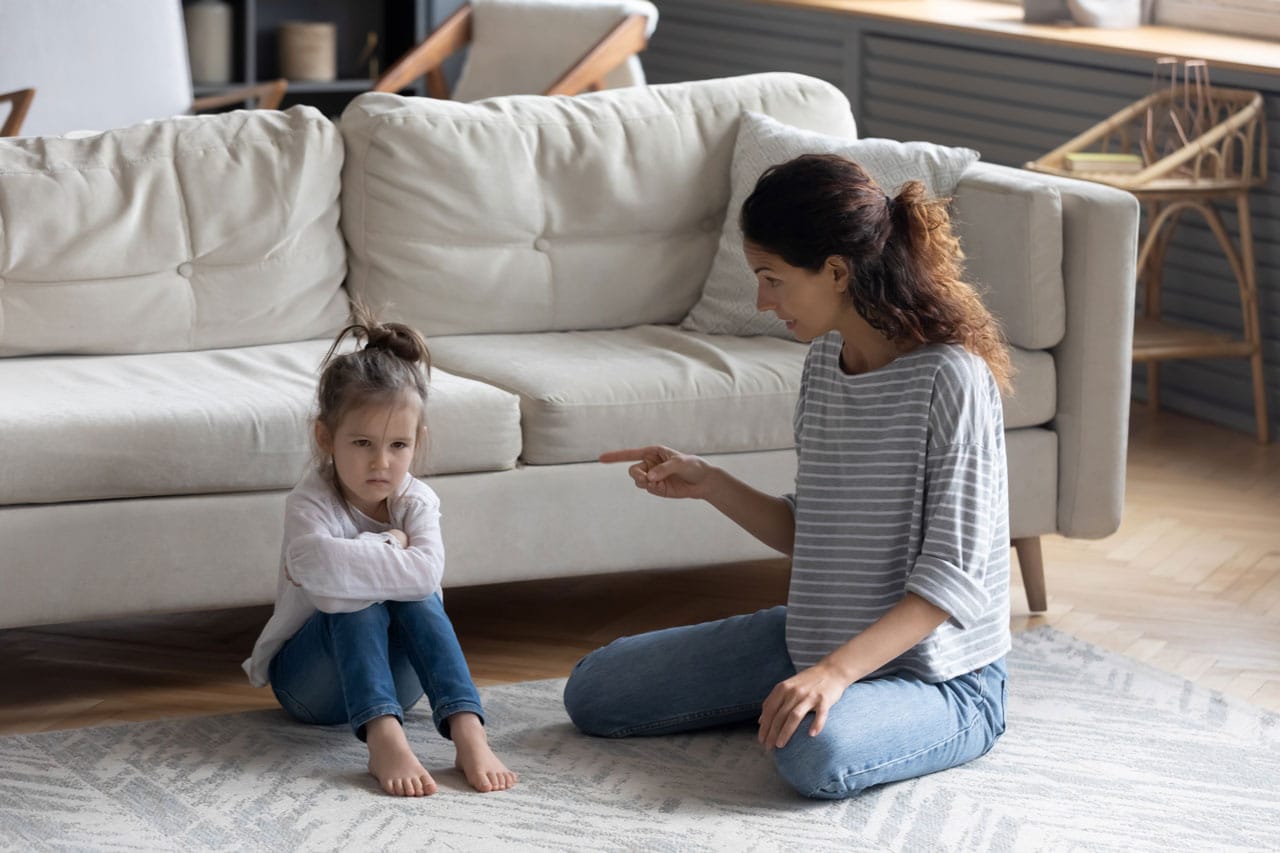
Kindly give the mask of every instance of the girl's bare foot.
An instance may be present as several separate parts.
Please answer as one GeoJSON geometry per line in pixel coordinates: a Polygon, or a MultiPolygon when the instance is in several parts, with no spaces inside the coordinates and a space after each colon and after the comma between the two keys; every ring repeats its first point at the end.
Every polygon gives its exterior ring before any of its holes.
{"type": "Polygon", "coordinates": [[[371,719],[366,726],[366,740],[369,752],[368,769],[387,793],[398,796],[427,796],[436,792],[437,785],[412,751],[399,720],[390,714],[371,719]]]}
{"type": "Polygon", "coordinates": [[[449,716],[450,735],[457,749],[455,766],[463,773],[469,783],[475,790],[484,793],[509,789],[516,784],[517,775],[505,767],[488,745],[483,725],[477,715],[468,711],[449,716]]]}

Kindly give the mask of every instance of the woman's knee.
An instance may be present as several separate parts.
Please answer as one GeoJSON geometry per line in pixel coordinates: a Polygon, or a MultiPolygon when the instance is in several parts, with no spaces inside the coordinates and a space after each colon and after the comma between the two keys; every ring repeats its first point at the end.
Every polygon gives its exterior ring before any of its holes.
{"type": "Polygon", "coordinates": [[[866,786],[858,784],[856,775],[849,773],[847,745],[838,744],[834,735],[828,729],[813,737],[807,734],[808,726],[812,724],[812,716],[807,716],[786,746],[773,752],[775,764],[780,775],[791,787],[803,796],[822,799],[841,799],[855,794],[866,786]]]}
{"type": "Polygon", "coordinates": [[[607,647],[592,652],[580,659],[569,676],[564,689],[563,700],[566,712],[575,726],[585,734],[601,737],[615,737],[622,724],[611,711],[613,692],[611,688],[614,679],[608,676],[607,668],[602,660],[608,653],[607,647]]]}

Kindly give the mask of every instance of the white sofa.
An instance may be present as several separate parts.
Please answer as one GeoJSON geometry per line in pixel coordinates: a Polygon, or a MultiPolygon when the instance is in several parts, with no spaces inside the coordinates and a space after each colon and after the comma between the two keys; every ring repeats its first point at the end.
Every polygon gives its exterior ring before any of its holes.
{"type": "MultiPolygon", "coordinates": [[[[308,423],[317,365],[354,294],[425,331],[434,352],[428,479],[442,498],[448,586],[710,563],[768,556],[770,552],[704,506],[652,500],[628,487],[623,471],[591,461],[606,448],[658,441],[707,455],[764,489],[788,491],[794,474],[790,419],[805,347],[788,340],[699,335],[676,326],[698,297],[726,215],[730,160],[739,113],[747,108],[817,132],[853,135],[848,103],[834,87],[797,75],[771,74],[559,98],[519,97],[467,104],[367,94],[354,101],[338,127],[310,108],[175,119],[79,139],[0,141],[0,627],[269,602],[274,592],[284,496],[309,462],[308,423]]],[[[1020,371],[1007,413],[1013,535],[1103,536],[1116,528],[1122,503],[1137,206],[1130,196],[1104,187],[978,164],[957,188],[956,211],[973,270],[1005,324],[1020,371]]]]}

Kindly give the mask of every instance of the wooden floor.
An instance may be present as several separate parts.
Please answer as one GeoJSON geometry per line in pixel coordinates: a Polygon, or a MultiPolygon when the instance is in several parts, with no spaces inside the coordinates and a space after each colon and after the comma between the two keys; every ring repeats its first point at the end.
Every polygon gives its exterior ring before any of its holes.
{"type": "MultiPolygon", "coordinates": [[[[1136,403],[1132,420],[1125,519],[1119,533],[1098,542],[1051,538],[1044,540],[1050,607],[1047,615],[1030,617],[1015,570],[1012,624],[1015,630],[1046,624],[1240,698],[1280,711],[1280,445],[1259,446],[1248,436],[1175,415],[1149,413],[1136,403]]],[[[269,607],[0,631],[0,733],[32,732],[116,722],[276,707],[269,690],[249,688],[239,667],[269,612],[269,607]]],[[[448,605],[476,679],[481,685],[565,675],[579,655],[620,635],[745,612],[784,601],[788,566],[779,560],[735,566],[449,590],[448,605]]]]}

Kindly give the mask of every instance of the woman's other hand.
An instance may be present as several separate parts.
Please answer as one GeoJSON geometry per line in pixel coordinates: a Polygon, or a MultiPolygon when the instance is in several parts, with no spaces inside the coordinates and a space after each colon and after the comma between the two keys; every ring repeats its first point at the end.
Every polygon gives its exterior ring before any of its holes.
{"type": "Polygon", "coordinates": [[[612,451],[601,454],[598,460],[603,463],[632,462],[627,470],[636,486],[660,497],[673,498],[707,498],[717,469],[700,457],[681,453],[661,445],[612,451]]]}

